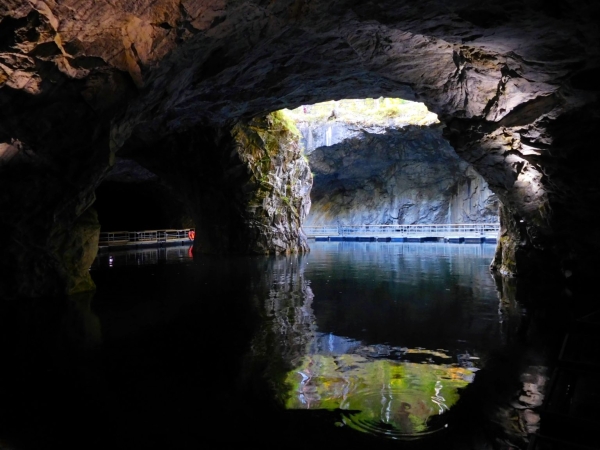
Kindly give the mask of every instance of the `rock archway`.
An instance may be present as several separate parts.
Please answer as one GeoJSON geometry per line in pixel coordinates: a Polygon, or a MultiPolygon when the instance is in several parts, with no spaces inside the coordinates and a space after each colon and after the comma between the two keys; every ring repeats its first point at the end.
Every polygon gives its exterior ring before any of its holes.
{"type": "MultiPolygon", "coordinates": [[[[600,196],[595,173],[594,134],[600,113],[597,82],[599,67],[599,8],[594,2],[480,1],[356,2],[352,0],[328,1],[141,0],[124,4],[74,0],[57,3],[11,0],[0,7],[0,240],[3,296],[44,296],[89,288],[86,265],[94,238],[75,238],[74,230],[98,229],[88,208],[93,201],[94,190],[113,164],[115,153],[129,154],[164,173],[193,203],[211,205],[188,188],[190,182],[235,169],[237,162],[228,167],[215,149],[230,149],[242,129],[255,127],[269,111],[332,99],[388,96],[423,101],[446,125],[445,135],[459,155],[476,168],[500,199],[503,230],[493,267],[509,275],[532,276],[561,274],[570,280],[584,279],[598,268],[595,256],[599,247],[594,212],[600,196]],[[173,167],[166,163],[164,148],[190,156],[194,163],[173,167]]],[[[291,251],[303,248],[293,225],[283,233],[287,241],[275,242],[281,236],[249,227],[250,216],[240,215],[239,206],[216,212],[222,231],[207,231],[206,246],[225,251],[291,251]]],[[[299,206],[282,194],[278,223],[283,225],[299,206]]],[[[223,201],[230,206],[243,190],[243,183],[223,201]]],[[[247,180],[254,163],[249,161],[241,177],[247,180]]],[[[279,157],[281,165],[292,161],[279,157]]]]}
{"type": "Polygon", "coordinates": [[[195,227],[193,222],[179,196],[174,192],[155,174],[129,159],[117,157],[114,166],[108,175],[96,189],[96,199],[92,207],[97,211],[102,231],[145,230],[180,229],[195,227]]]}

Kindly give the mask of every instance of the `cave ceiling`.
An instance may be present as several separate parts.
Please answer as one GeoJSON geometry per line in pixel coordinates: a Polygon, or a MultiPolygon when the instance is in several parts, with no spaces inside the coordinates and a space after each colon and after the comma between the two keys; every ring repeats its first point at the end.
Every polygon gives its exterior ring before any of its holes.
{"type": "MultiPolygon", "coordinates": [[[[424,102],[446,126],[444,133],[459,156],[474,166],[501,200],[512,247],[499,250],[514,273],[518,254],[549,253],[566,267],[585,253],[590,264],[600,247],[600,233],[593,233],[583,240],[576,231],[598,219],[588,205],[600,203],[595,172],[595,131],[600,120],[598,96],[600,75],[600,5],[595,1],[479,0],[358,1],[354,0],[167,0],[101,1],[83,0],[43,1],[1,0],[0,5],[0,180],[3,229],[32,220],[58,223],[62,215],[78,216],[92,204],[94,188],[104,177],[118,156],[160,155],[164,143],[186,141],[170,137],[194,131],[199,152],[241,120],[248,120],[278,109],[334,99],[387,96],[424,102]],[[24,209],[27,199],[36,196],[36,205],[24,209]]],[[[177,159],[178,145],[168,148],[177,159]]]]}
{"type": "MultiPolygon", "coordinates": [[[[57,102],[89,109],[111,120],[111,144],[116,151],[135,133],[146,140],[199,124],[221,125],[241,117],[249,117],[277,109],[331,99],[390,96],[421,100],[442,117],[479,118],[488,122],[511,121],[511,113],[526,104],[537,116],[590,99],[574,88],[590,85],[584,70],[594,70],[598,57],[598,8],[593,2],[489,1],[415,1],[393,2],[321,1],[175,1],[171,0],[119,2],[67,1],[29,2],[4,0],[0,8],[3,43],[0,55],[0,80],[4,86],[4,96],[4,103],[24,99],[23,115],[34,105],[42,116],[54,110],[57,102]]],[[[5,138],[26,138],[27,128],[3,126],[5,138]]]]}

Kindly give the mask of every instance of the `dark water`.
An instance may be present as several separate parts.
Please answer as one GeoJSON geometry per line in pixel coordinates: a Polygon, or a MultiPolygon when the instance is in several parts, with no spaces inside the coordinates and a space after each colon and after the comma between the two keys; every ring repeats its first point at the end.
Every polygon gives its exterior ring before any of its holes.
{"type": "Polygon", "coordinates": [[[451,443],[457,433],[474,427],[467,399],[472,385],[495,352],[511,343],[511,320],[500,307],[499,293],[487,267],[495,251],[492,245],[369,243],[313,243],[310,255],[282,257],[205,257],[192,261],[186,247],[100,254],[91,271],[98,288],[96,295],[76,298],[50,315],[43,305],[14,326],[28,331],[15,353],[21,368],[12,393],[2,392],[8,405],[17,405],[9,412],[3,411],[0,444],[5,437],[16,448],[39,448],[55,445],[72,448],[223,448],[259,444],[267,448],[352,448],[358,446],[385,448],[462,448],[451,443]]]}

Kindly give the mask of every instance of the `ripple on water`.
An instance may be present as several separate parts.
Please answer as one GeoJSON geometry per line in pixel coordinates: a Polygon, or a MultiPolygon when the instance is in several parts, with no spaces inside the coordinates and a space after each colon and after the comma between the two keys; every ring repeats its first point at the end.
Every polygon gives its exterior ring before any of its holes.
{"type": "Polygon", "coordinates": [[[443,396],[429,401],[425,399],[419,399],[415,404],[403,400],[407,397],[414,397],[414,394],[401,389],[393,389],[375,390],[371,389],[356,393],[341,405],[343,422],[349,427],[359,431],[392,439],[416,439],[443,430],[447,425],[447,420],[439,420],[448,408],[445,404],[443,396]],[[370,404],[377,407],[367,408],[363,407],[370,404]],[[436,417],[437,420],[429,420],[436,417]]]}
{"type": "Polygon", "coordinates": [[[435,433],[447,427],[447,412],[458,399],[460,389],[472,382],[475,369],[466,368],[456,364],[444,364],[418,363],[386,359],[370,359],[358,354],[312,355],[306,357],[300,366],[288,374],[287,385],[292,388],[287,405],[287,409],[340,409],[344,424],[355,430],[392,439],[415,439],[435,433]]]}

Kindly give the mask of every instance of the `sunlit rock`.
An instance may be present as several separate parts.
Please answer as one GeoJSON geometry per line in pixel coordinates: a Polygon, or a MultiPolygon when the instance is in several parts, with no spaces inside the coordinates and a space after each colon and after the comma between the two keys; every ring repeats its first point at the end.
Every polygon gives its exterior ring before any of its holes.
{"type": "Polygon", "coordinates": [[[312,184],[312,175],[299,143],[300,135],[293,123],[286,118],[284,114],[275,112],[262,119],[256,118],[248,123],[239,123],[232,131],[237,152],[249,175],[249,179],[241,189],[244,194],[242,207],[245,220],[244,227],[250,238],[245,247],[254,253],[283,253],[304,252],[308,250],[306,238],[300,228],[311,206],[310,191],[312,184]]]}
{"type": "Polygon", "coordinates": [[[498,200],[481,176],[468,164],[459,158],[443,137],[436,117],[422,104],[394,99],[368,99],[329,102],[297,108],[291,113],[303,135],[303,142],[314,177],[312,193],[312,209],[304,225],[333,225],[455,223],[497,222],[498,200]]]}

